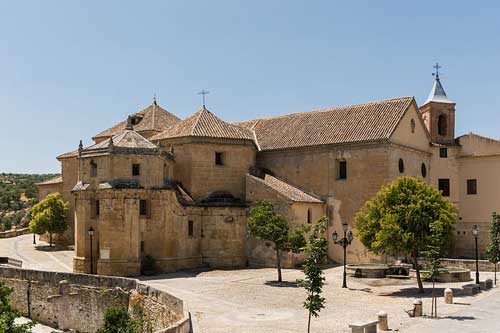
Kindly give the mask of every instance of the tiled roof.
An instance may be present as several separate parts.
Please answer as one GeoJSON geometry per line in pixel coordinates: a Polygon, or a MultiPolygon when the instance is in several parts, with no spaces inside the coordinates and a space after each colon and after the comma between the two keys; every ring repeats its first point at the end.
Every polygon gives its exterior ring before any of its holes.
{"type": "Polygon", "coordinates": [[[62,183],[63,181],[62,175],[60,175],[42,182],[41,182],[34,184],[38,186],[43,185],[49,185],[62,183]]]}
{"type": "Polygon", "coordinates": [[[162,132],[150,138],[152,140],[157,140],[170,138],[187,137],[191,136],[200,137],[225,138],[230,139],[238,139],[253,140],[254,138],[252,131],[242,126],[232,124],[225,122],[203,107],[202,109],[186,119],[173,125],[162,132]]]}
{"type": "MultiPolygon", "coordinates": [[[[151,105],[139,112],[131,116],[139,121],[133,126],[134,130],[138,132],[149,131],[156,131],[161,132],[171,125],[180,121],[180,119],[166,110],[157,105],[156,101],[151,104],[151,105]]],[[[115,135],[124,130],[127,124],[127,120],[125,120],[107,129],[93,137],[93,139],[112,136],[115,135]]]]}
{"type": "Polygon", "coordinates": [[[152,143],[134,130],[126,129],[120,133],[97,144],[88,147],[82,150],[82,156],[91,155],[113,153],[134,153],[159,154],[159,150],[157,146],[152,143]]]}
{"type": "Polygon", "coordinates": [[[246,121],[238,124],[253,130],[260,150],[266,150],[281,149],[355,142],[369,142],[386,140],[390,137],[403,115],[414,100],[412,96],[355,105],[346,106],[292,114],[270,118],[246,121]]]}
{"type": "Polygon", "coordinates": [[[78,156],[78,150],[74,150],[74,151],[69,152],[61,154],[62,155],[57,156],[57,159],[61,159],[65,158],[76,157],[78,156]]]}
{"type": "Polygon", "coordinates": [[[301,190],[270,175],[266,174],[263,179],[249,174],[246,175],[251,178],[276,191],[290,200],[295,202],[316,203],[323,203],[322,201],[306,193],[301,190]]]}

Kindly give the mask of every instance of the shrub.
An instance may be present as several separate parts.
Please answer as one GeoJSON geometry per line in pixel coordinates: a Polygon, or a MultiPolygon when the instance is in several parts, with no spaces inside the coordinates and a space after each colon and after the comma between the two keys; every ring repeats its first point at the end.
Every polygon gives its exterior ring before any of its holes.
{"type": "Polygon", "coordinates": [[[104,324],[98,331],[98,333],[138,333],[140,325],[137,321],[131,319],[129,314],[126,308],[120,307],[122,308],[110,308],[106,311],[104,320],[104,324]]]}

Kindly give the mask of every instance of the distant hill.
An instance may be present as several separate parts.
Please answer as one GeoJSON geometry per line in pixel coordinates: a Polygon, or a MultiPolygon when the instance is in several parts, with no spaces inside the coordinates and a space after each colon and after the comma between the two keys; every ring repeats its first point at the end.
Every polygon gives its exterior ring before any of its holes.
{"type": "Polygon", "coordinates": [[[29,211],[33,204],[38,203],[38,192],[35,184],[49,179],[58,176],[58,174],[24,174],[0,173],[0,230],[8,230],[15,226],[26,226],[29,222],[29,211]]]}

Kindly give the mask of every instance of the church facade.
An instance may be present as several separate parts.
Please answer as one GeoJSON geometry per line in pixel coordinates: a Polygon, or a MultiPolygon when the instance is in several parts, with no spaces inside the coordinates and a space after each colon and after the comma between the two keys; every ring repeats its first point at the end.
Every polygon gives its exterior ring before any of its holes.
{"type": "MultiPolygon", "coordinates": [[[[456,257],[472,257],[474,239],[471,232],[474,223],[480,227],[480,253],[485,254],[491,213],[500,210],[500,141],[471,133],[455,138],[455,103],[447,98],[438,75],[427,101],[419,107],[412,96],[234,123],[224,122],[204,107],[187,119],[181,120],[155,103],[93,137],[95,144],[58,156],[62,166],[62,177],[38,185],[41,195],[59,190],[70,205],[68,222],[71,227],[66,240],[75,243],[74,271],[91,273],[132,276],[140,274],[142,259],[147,255],[154,257],[160,270],[165,272],[197,267],[269,266],[274,264],[275,254],[270,243],[249,238],[246,227],[249,208],[258,200],[271,200],[279,213],[286,216],[292,228],[312,223],[325,214],[328,218],[328,234],[339,231],[344,220],[352,228],[355,214],[382,186],[402,176],[416,176],[437,188],[457,206],[458,219],[450,255],[456,257]],[[91,256],[89,228],[95,229],[91,256]]],[[[382,260],[368,251],[355,238],[348,250],[348,262],[374,262],[382,260]]],[[[339,263],[342,259],[342,249],[329,238],[329,258],[339,263]]],[[[284,267],[292,267],[302,261],[302,255],[283,253],[284,267]]]]}

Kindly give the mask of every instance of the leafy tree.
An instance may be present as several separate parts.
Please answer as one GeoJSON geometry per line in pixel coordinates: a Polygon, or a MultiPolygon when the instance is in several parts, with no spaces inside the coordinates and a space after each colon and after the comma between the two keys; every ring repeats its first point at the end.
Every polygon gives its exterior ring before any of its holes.
{"type": "Polygon", "coordinates": [[[140,332],[140,326],[139,322],[131,319],[129,314],[126,308],[120,307],[122,308],[111,308],[107,309],[104,319],[104,323],[102,327],[96,332],[100,333],[136,333],[140,332]]]}
{"type": "Polygon", "coordinates": [[[455,207],[436,190],[421,180],[411,177],[402,177],[382,188],[372,200],[367,201],[363,208],[356,215],[357,235],[365,246],[374,253],[405,254],[411,257],[416,271],[419,293],[424,292],[417,258],[426,245],[434,242],[434,237],[439,244],[444,245],[451,239],[453,225],[456,220],[455,207]]]}
{"type": "Polygon", "coordinates": [[[307,257],[304,262],[303,271],[305,275],[305,279],[296,281],[306,289],[307,297],[302,306],[309,311],[308,320],[308,332],[310,332],[311,316],[318,317],[322,308],[324,308],[325,298],[321,296],[325,278],[320,265],[326,261],[328,250],[328,243],[324,235],[327,229],[327,221],[326,217],[322,217],[313,227],[309,235],[306,246],[304,247],[307,257]]]}
{"type": "Polygon", "coordinates": [[[488,258],[490,262],[494,263],[494,267],[495,275],[494,280],[496,286],[497,280],[497,266],[500,259],[500,215],[494,212],[492,215],[492,223],[490,227],[490,236],[491,242],[487,248],[487,252],[488,258]]]}
{"type": "Polygon", "coordinates": [[[276,265],[278,272],[278,281],[282,282],[281,263],[281,252],[291,250],[294,252],[298,252],[300,248],[304,245],[305,241],[304,237],[300,238],[301,229],[297,229],[290,233],[289,225],[285,217],[280,214],[275,213],[273,205],[267,201],[259,201],[251,210],[248,222],[248,226],[250,234],[257,239],[269,241],[273,242],[276,253],[276,265]]]}
{"type": "Polygon", "coordinates": [[[13,289],[6,286],[0,281],[0,332],[9,333],[27,333],[31,332],[31,328],[35,325],[31,322],[24,324],[15,324],[14,322],[16,318],[21,317],[19,313],[13,310],[12,302],[9,298],[9,296],[13,291],[13,289]]]}
{"type": "Polygon", "coordinates": [[[435,280],[438,275],[442,273],[446,272],[440,261],[441,253],[439,243],[439,238],[432,237],[430,243],[426,245],[426,250],[421,252],[423,256],[425,263],[426,269],[429,271],[426,277],[432,281],[432,292],[431,313],[431,317],[437,317],[437,298],[435,294],[435,280]]]}
{"type": "Polygon", "coordinates": [[[53,193],[48,195],[45,199],[34,205],[31,211],[32,218],[29,224],[30,231],[37,234],[49,233],[50,245],[52,247],[52,233],[61,233],[65,231],[68,226],[65,220],[66,215],[68,211],[68,204],[63,201],[59,193],[53,193]]]}

